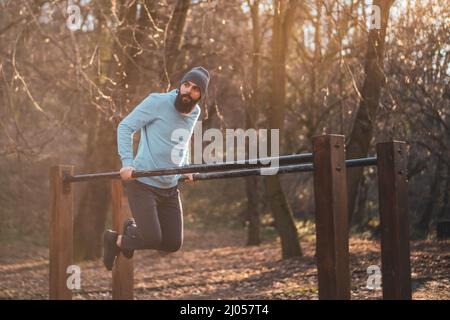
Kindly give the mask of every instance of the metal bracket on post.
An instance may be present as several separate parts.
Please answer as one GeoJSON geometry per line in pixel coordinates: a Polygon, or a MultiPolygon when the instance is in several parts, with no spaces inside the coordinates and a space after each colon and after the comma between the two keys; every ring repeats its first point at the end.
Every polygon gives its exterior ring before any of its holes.
{"type": "Polygon", "coordinates": [[[67,182],[67,177],[71,176],[70,171],[63,169],[62,173],[63,175],[63,183],[62,187],[63,189],[63,193],[70,193],[71,191],[71,184],[68,180],[67,182]]]}

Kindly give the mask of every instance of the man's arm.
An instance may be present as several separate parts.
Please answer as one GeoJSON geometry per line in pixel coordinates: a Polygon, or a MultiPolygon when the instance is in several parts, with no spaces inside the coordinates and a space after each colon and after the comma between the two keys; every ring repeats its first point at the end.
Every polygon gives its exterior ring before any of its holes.
{"type": "Polygon", "coordinates": [[[133,166],[133,137],[134,133],[155,119],[156,111],[156,105],[155,98],[150,95],[142,101],[138,106],[119,123],[117,130],[117,138],[118,152],[122,162],[122,167],[133,166]]]}

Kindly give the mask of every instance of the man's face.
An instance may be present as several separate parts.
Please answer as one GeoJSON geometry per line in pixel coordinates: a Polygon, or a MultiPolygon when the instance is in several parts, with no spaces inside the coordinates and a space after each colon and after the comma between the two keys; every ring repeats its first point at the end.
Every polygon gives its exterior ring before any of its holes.
{"type": "Polygon", "coordinates": [[[181,84],[180,89],[176,98],[175,102],[175,106],[178,111],[184,114],[189,114],[195,107],[196,103],[200,100],[201,96],[200,88],[192,82],[186,81],[181,84]]]}
{"type": "Polygon", "coordinates": [[[190,81],[185,81],[187,82],[182,83],[180,88],[180,92],[182,96],[183,103],[188,103],[193,101],[197,101],[201,98],[201,93],[200,89],[197,85],[190,81]]]}

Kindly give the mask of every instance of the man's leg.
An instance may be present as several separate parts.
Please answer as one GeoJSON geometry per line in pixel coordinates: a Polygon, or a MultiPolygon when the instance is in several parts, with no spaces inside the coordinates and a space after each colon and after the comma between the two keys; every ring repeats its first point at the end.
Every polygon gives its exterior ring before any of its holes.
{"type": "Polygon", "coordinates": [[[183,241],[183,214],[179,191],[177,187],[171,189],[162,191],[159,197],[158,196],[157,206],[159,221],[161,229],[162,239],[161,248],[158,250],[169,252],[175,252],[181,248],[183,241]]]}
{"type": "Polygon", "coordinates": [[[127,232],[121,237],[120,243],[120,247],[125,250],[146,249],[159,249],[161,246],[162,235],[161,234],[161,228],[157,210],[157,201],[158,195],[154,193],[152,189],[143,183],[133,180],[125,182],[125,183],[128,200],[133,217],[135,221],[135,225],[132,225],[127,228],[127,232]]]}

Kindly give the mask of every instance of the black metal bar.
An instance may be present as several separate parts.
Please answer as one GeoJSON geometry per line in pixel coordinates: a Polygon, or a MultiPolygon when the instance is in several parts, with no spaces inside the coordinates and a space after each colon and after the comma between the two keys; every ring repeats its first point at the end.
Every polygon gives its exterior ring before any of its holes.
{"type": "MultiPolygon", "coordinates": [[[[259,168],[257,169],[238,170],[232,171],[228,171],[213,173],[194,174],[193,179],[195,181],[228,178],[240,177],[256,175],[261,175],[261,171],[259,168]]],[[[284,166],[279,167],[277,174],[281,174],[295,172],[302,172],[313,171],[314,169],[312,164],[303,164],[299,165],[284,166]]],[[[345,161],[347,167],[370,166],[377,164],[377,157],[370,157],[368,158],[354,159],[350,159],[345,161]]],[[[188,179],[184,177],[179,179],[180,182],[184,182],[188,179]]]]}
{"type": "Polygon", "coordinates": [[[85,174],[73,175],[74,176],[69,175],[65,175],[64,178],[64,182],[70,182],[68,183],[74,182],[78,182],[95,180],[104,179],[120,179],[120,173],[118,172],[108,172],[106,173],[85,174]]]}
{"type": "Polygon", "coordinates": [[[279,159],[279,164],[285,164],[294,163],[296,164],[310,162],[312,159],[312,154],[307,154],[291,155],[276,157],[245,160],[241,162],[233,162],[214,164],[205,164],[185,166],[183,167],[167,168],[158,170],[138,171],[134,171],[132,177],[134,178],[167,175],[190,173],[215,172],[228,170],[247,169],[253,168],[268,167],[271,161],[279,159]]]}
{"type": "Polygon", "coordinates": [[[368,157],[368,158],[348,159],[345,162],[347,168],[355,167],[368,166],[373,166],[377,165],[377,158],[375,157],[368,157]]]}
{"type": "MultiPolygon", "coordinates": [[[[132,178],[156,176],[171,175],[189,173],[214,172],[237,169],[244,169],[266,167],[274,160],[278,159],[280,165],[291,164],[297,164],[311,162],[312,160],[312,154],[310,153],[288,155],[277,157],[270,157],[253,159],[249,159],[241,161],[220,163],[218,164],[203,164],[180,167],[176,167],[144,171],[139,170],[133,171],[132,178]]],[[[64,179],[65,182],[75,182],[86,181],[96,179],[119,179],[120,175],[119,172],[108,172],[110,173],[83,174],[71,176],[67,175],[64,179]]]]}
{"type": "MultiPolygon", "coordinates": [[[[270,170],[265,168],[259,168],[255,169],[247,169],[227,171],[222,172],[206,173],[199,173],[193,175],[193,181],[208,180],[227,178],[233,178],[250,176],[257,175],[262,175],[261,170],[270,170]]],[[[275,174],[282,174],[296,172],[308,172],[313,171],[313,164],[300,164],[298,165],[291,165],[278,167],[278,169],[275,174]]],[[[188,179],[184,177],[179,179],[179,182],[183,182],[188,179]]]]}
{"type": "MultiPolygon", "coordinates": [[[[273,161],[276,157],[270,157],[268,158],[263,158],[246,160],[242,162],[232,162],[216,164],[209,164],[194,165],[161,169],[157,170],[141,171],[137,170],[133,172],[132,178],[142,177],[157,176],[191,173],[207,173],[218,172],[221,174],[228,170],[240,170],[232,174],[233,178],[239,176],[238,173],[244,170],[253,169],[258,170],[262,167],[268,167],[267,165],[261,163],[273,161]]],[[[71,176],[67,174],[64,178],[64,182],[78,182],[99,179],[119,179],[120,175],[119,172],[111,172],[107,173],[83,174],[71,176]]],[[[278,158],[281,168],[288,164],[303,164],[312,160],[312,154],[309,153],[302,154],[282,156],[278,158]]],[[[353,167],[377,165],[377,157],[368,157],[370,158],[350,159],[346,160],[346,167],[353,167]]],[[[203,176],[205,178],[200,180],[210,180],[203,176]]],[[[218,178],[210,178],[214,180],[218,178]]],[[[285,173],[284,171],[280,173],[285,173]]]]}

